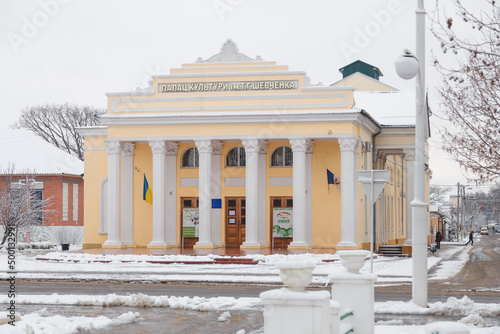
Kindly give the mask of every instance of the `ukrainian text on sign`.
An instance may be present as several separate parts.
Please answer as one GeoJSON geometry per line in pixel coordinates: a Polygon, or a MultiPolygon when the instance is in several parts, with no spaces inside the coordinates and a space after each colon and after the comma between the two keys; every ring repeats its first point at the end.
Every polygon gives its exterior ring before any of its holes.
{"type": "Polygon", "coordinates": [[[159,83],[158,90],[161,93],[193,92],[204,92],[227,91],[240,91],[263,90],[292,90],[298,88],[298,80],[271,80],[269,81],[243,81],[221,82],[188,83],[159,83]]]}

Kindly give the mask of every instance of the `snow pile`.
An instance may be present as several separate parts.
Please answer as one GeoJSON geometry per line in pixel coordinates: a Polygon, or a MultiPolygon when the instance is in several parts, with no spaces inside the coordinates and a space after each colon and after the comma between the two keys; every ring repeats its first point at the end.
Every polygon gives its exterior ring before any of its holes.
{"type": "Polygon", "coordinates": [[[49,316],[45,308],[41,310],[30,314],[23,315],[21,320],[16,322],[14,327],[8,324],[0,326],[0,332],[3,334],[18,334],[33,333],[56,334],[66,334],[87,332],[92,333],[105,329],[126,324],[138,322],[144,319],[136,312],[129,312],[121,315],[114,319],[110,319],[104,316],[94,317],[86,317],[82,316],[74,317],[66,317],[58,315],[49,316]]]}
{"type": "MultiPolygon", "coordinates": [[[[126,307],[167,307],[175,309],[181,309],[197,311],[241,310],[258,310],[262,308],[259,298],[253,298],[243,297],[239,298],[229,297],[215,297],[211,298],[201,297],[148,296],[143,294],[132,294],[125,296],[113,294],[103,295],[60,295],[56,293],[50,295],[21,295],[17,296],[16,304],[47,305],[67,305],[90,306],[115,307],[121,306],[126,307]]],[[[8,303],[8,296],[0,296],[0,303],[8,303]]]]}
{"type": "MultiPolygon", "coordinates": [[[[102,295],[59,295],[55,293],[51,295],[19,295],[16,304],[54,305],[102,306],[109,307],[117,306],[134,307],[165,307],[197,311],[262,310],[262,305],[259,298],[242,297],[238,298],[232,297],[215,297],[211,298],[201,297],[151,296],[142,294],[118,295],[114,294],[102,295]]],[[[465,295],[461,300],[454,297],[449,297],[446,303],[439,302],[429,303],[429,308],[423,308],[411,302],[393,301],[375,303],[375,314],[381,314],[407,315],[416,314],[451,316],[476,314],[482,317],[495,317],[500,315],[500,303],[476,303],[465,295]]],[[[7,296],[0,296],[0,303],[8,303],[7,296]]],[[[463,321],[471,323],[477,320],[471,318],[463,321]]]]}
{"type": "Polygon", "coordinates": [[[227,312],[224,312],[219,316],[218,321],[220,322],[224,322],[230,319],[231,317],[231,316],[230,312],[226,311],[227,312]]]}
{"type": "Polygon", "coordinates": [[[438,315],[462,315],[477,314],[481,316],[488,316],[495,317],[500,315],[500,303],[497,304],[493,303],[489,304],[481,303],[476,303],[465,295],[462,299],[458,299],[454,297],[449,297],[446,303],[441,302],[429,303],[429,308],[423,308],[411,302],[394,301],[386,302],[375,302],[375,314],[415,314],[438,315]]]}

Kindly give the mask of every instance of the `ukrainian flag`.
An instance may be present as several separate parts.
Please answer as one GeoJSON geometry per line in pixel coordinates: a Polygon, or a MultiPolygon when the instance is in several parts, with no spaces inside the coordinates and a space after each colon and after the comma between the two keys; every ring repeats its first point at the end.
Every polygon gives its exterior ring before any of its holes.
{"type": "Polygon", "coordinates": [[[153,196],[151,188],[150,188],[147,180],[145,174],[144,175],[143,194],[143,201],[144,199],[147,203],[152,204],[153,202],[153,196]]]}

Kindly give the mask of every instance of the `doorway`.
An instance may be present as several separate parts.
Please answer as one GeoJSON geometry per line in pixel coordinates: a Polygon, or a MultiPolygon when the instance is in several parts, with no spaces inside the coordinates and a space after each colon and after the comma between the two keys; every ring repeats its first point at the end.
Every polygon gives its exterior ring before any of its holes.
{"type": "Polygon", "coordinates": [[[293,241],[293,197],[271,197],[271,226],[272,248],[287,248],[289,244],[293,241]]]}
{"type": "Polygon", "coordinates": [[[234,248],[239,247],[245,241],[246,229],[246,202],[245,197],[231,197],[225,199],[226,216],[225,231],[225,238],[226,248],[234,248]]]}

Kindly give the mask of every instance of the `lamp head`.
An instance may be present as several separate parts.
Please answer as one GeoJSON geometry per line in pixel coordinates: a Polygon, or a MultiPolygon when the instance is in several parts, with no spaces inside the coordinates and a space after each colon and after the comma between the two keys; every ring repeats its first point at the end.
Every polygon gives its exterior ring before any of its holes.
{"type": "Polygon", "coordinates": [[[398,57],[395,62],[395,68],[398,75],[403,79],[407,80],[411,79],[416,76],[419,70],[419,64],[417,58],[409,50],[405,49],[403,54],[398,57]]]}

